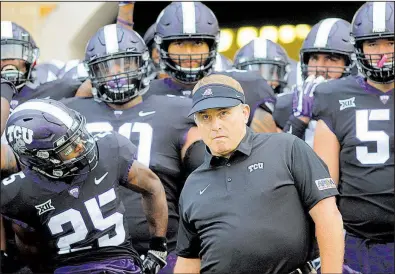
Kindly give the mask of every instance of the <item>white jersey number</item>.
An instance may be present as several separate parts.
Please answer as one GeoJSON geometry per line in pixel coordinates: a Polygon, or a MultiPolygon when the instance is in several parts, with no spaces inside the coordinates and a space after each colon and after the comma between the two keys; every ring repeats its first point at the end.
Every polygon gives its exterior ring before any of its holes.
{"type": "MultiPolygon", "coordinates": [[[[151,149],[153,134],[153,130],[150,124],[144,123],[134,122],[136,123],[126,123],[121,126],[118,130],[119,133],[129,139],[130,139],[132,132],[139,133],[139,142],[137,156],[137,160],[141,163],[148,167],[149,167],[150,161],[151,149]]],[[[86,125],[87,129],[90,133],[94,133],[106,131],[110,131],[114,130],[111,124],[107,122],[93,122],[86,125]]]]}
{"type": "MultiPolygon", "coordinates": [[[[123,214],[116,212],[104,218],[100,208],[113,201],[117,198],[113,188],[100,195],[96,198],[92,198],[84,203],[91,220],[95,229],[103,231],[114,226],[115,224],[115,229],[116,235],[111,237],[108,234],[104,235],[98,239],[98,247],[113,246],[117,246],[123,243],[126,235],[123,222],[123,214]]],[[[78,248],[71,248],[71,245],[83,241],[88,234],[88,230],[80,212],[74,209],[70,209],[54,216],[48,221],[48,226],[53,236],[54,235],[65,232],[64,231],[62,226],[70,222],[74,231],[74,232],[70,234],[60,237],[57,243],[57,247],[59,248],[58,254],[63,254],[92,248],[92,246],[86,246],[78,248]]]]}
{"type": "Polygon", "coordinates": [[[370,121],[386,121],[390,120],[390,109],[375,109],[371,110],[356,110],[356,136],[360,141],[365,142],[373,141],[377,143],[377,152],[368,152],[367,146],[356,146],[356,158],[363,164],[382,164],[386,162],[390,157],[389,147],[390,147],[388,134],[384,131],[369,131],[368,126],[370,121]]]}

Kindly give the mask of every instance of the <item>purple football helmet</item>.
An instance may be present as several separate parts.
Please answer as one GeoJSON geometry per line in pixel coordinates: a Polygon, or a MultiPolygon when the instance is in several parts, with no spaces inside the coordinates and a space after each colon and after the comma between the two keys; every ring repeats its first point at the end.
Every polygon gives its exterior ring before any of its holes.
{"type": "Polygon", "coordinates": [[[121,104],[128,102],[137,96],[142,95],[149,89],[148,67],[150,58],[147,46],[146,46],[142,37],[136,32],[115,24],[111,24],[103,27],[97,31],[95,35],[90,39],[86,47],[85,58],[89,77],[92,82],[92,91],[93,95],[102,101],[110,103],[121,104]]]}
{"type": "MultiPolygon", "coordinates": [[[[303,81],[307,79],[309,71],[316,69],[318,72],[319,66],[308,66],[310,55],[316,53],[324,53],[338,55],[344,58],[345,62],[345,66],[343,68],[343,72],[342,77],[350,75],[355,64],[351,58],[353,51],[353,47],[350,41],[350,23],[342,19],[336,18],[327,18],[314,25],[304,41],[300,53],[300,57],[303,81]]],[[[325,67],[327,73],[332,72],[338,72],[339,67],[325,67]]],[[[329,77],[327,74],[325,78],[329,77]]]]}
{"type": "Polygon", "coordinates": [[[98,162],[98,149],[93,136],[89,133],[85,127],[86,121],[84,116],[77,112],[68,108],[60,102],[49,99],[34,99],[26,102],[14,109],[7,122],[5,134],[8,142],[15,153],[20,163],[27,168],[38,172],[47,177],[54,179],[58,179],[87,173],[94,169],[98,162]],[[77,147],[79,150],[76,154],[77,147]]]}
{"type": "Polygon", "coordinates": [[[186,84],[193,84],[212,72],[214,68],[219,40],[220,31],[217,19],[214,14],[207,6],[200,2],[173,2],[160,13],[156,22],[155,42],[160,55],[160,67],[170,76],[180,82],[186,84]],[[203,54],[195,53],[191,54],[173,54],[170,56],[168,51],[169,45],[173,42],[186,40],[197,41],[205,41],[209,47],[209,54],[203,54]],[[182,61],[198,62],[198,67],[194,68],[181,66],[182,61]]]}
{"type": "Polygon", "coordinates": [[[286,85],[287,85],[288,77],[290,71],[289,58],[282,46],[267,39],[257,38],[251,41],[240,49],[236,54],[234,61],[234,66],[238,69],[250,71],[258,71],[265,80],[272,84],[272,87],[275,93],[281,93],[286,85]]]}
{"type": "Polygon", "coordinates": [[[7,21],[1,21],[1,60],[21,60],[25,62],[26,68],[26,72],[22,72],[15,65],[6,65],[1,68],[1,77],[13,83],[19,91],[27,81],[32,81],[32,77],[31,73],[33,68],[34,67],[39,56],[39,50],[29,32],[24,29],[24,28],[13,22],[7,21]]]}
{"type": "Polygon", "coordinates": [[[364,41],[382,39],[390,39],[394,43],[394,14],[395,10],[393,1],[387,2],[368,2],[362,5],[359,10],[355,13],[352,23],[351,34],[351,43],[354,47],[354,58],[358,66],[359,71],[370,80],[377,83],[390,83],[394,82],[394,51],[386,53],[380,55],[376,54],[364,54],[362,46],[364,41]]]}

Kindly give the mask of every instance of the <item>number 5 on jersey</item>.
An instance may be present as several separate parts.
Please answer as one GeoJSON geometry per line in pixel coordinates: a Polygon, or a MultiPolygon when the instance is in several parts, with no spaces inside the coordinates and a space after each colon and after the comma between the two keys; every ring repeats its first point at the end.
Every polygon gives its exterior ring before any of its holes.
{"type": "Polygon", "coordinates": [[[390,145],[389,141],[390,139],[387,133],[383,130],[377,131],[369,131],[369,121],[390,121],[390,109],[374,109],[372,110],[356,110],[356,137],[362,142],[377,142],[377,152],[368,152],[367,146],[356,146],[356,158],[363,164],[369,165],[372,164],[384,164],[390,157],[390,145]]]}

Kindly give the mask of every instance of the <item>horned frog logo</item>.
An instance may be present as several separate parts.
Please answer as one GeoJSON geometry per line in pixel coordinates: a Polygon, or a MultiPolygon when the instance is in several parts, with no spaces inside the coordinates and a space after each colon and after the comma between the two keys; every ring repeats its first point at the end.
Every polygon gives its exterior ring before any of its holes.
{"type": "Polygon", "coordinates": [[[16,139],[15,144],[13,146],[14,150],[18,152],[23,154],[24,152],[25,154],[26,148],[26,143],[22,140],[24,139],[16,139]]]}

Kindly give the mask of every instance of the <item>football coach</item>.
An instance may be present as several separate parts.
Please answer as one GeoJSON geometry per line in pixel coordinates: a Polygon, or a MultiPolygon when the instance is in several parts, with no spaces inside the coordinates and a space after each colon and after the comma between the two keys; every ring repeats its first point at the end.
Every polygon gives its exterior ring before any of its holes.
{"type": "Polygon", "coordinates": [[[199,131],[206,146],[206,156],[203,164],[188,177],[180,197],[180,221],[177,245],[177,253],[178,257],[174,273],[300,273],[315,273],[310,262],[314,238],[316,234],[320,253],[322,273],[342,273],[344,250],[344,242],[342,218],[335,201],[338,192],[326,166],[306,143],[293,135],[285,133],[257,134],[246,126],[250,110],[246,104],[243,90],[237,81],[225,75],[216,74],[204,78],[198,82],[193,91],[191,115],[193,115],[199,131]]]}

